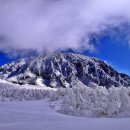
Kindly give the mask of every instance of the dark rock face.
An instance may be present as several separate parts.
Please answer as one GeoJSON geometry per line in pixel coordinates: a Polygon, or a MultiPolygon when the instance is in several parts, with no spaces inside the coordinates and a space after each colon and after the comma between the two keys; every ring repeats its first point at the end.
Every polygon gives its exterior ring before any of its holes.
{"type": "Polygon", "coordinates": [[[53,53],[55,54],[50,56],[44,55],[40,56],[26,59],[22,59],[18,61],[14,62],[5,65],[0,67],[0,78],[3,79],[7,80],[14,83],[23,84],[33,84],[46,86],[55,87],[63,87],[72,86],[79,83],[83,83],[83,84],[91,87],[93,83],[94,84],[109,87],[113,85],[117,87],[120,86],[126,86],[126,87],[130,85],[130,77],[124,74],[121,74],[116,71],[110,66],[108,65],[104,62],[98,59],[84,56],[82,55],[70,53],[53,53]]]}

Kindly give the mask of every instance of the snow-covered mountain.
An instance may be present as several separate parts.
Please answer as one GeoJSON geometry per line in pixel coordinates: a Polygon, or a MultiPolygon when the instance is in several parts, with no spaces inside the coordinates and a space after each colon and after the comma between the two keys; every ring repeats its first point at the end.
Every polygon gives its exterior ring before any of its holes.
{"type": "Polygon", "coordinates": [[[41,55],[36,57],[20,59],[20,60],[4,65],[0,67],[0,78],[14,83],[23,84],[31,84],[43,86],[58,87],[65,87],[70,86],[70,87],[76,84],[83,84],[89,86],[95,86],[95,84],[102,86],[106,86],[107,88],[113,85],[116,86],[126,86],[126,87],[130,85],[130,77],[124,74],[119,73],[110,66],[108,65],[104,62],[100,60],[99,59],[72,53],[63,53],[57,52],[59,53],[55,53],[52,55],[41,55]]]}

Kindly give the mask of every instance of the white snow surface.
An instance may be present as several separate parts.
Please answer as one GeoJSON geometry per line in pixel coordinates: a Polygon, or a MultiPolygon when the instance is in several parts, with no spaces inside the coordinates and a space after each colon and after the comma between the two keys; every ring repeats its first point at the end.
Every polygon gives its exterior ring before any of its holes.
{"type": "Polygon", "coordinates": [[[54,107],[50,106],[51,103],[46,100],[40,100],[38,101],[23,101],[17,102],[0,102],[0,130],[129,130],[130,128],[130,118],[94,118],[78,117],[70,116],[61,114],[56,112],[55,109],[51,109],[54,107]]]}
{"type": "Polygon", "coordinates": [[[104,87],[98,86],[95,88],[90,88],[82,85],[76,86],[72,88],[60,88],[56,89],[44,87],[33,86],[23,85],[25,86],[16,85],[0,80],[0,130],[129,130],[130,128],[130,88],[121,87],[117,88],[113,87],[107,89],[104,87]]]}

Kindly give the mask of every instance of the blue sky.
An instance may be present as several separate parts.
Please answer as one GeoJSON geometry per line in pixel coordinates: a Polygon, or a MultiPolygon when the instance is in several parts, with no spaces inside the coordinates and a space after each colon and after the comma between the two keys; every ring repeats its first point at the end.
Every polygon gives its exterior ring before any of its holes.
{"type": "Polygon", "coordinates": [[[130,48],[127,42],[129,41],[124,42],[123,40],[125,39],[123,39],[118,41],[119,40],[112,39],[108,36],[106,36],[102,37],[99,41],[99,46],[98,44],[96,52],[92,53],[88,52],[84,52],[85,55],[88,55],[96,57],[105,61],[109,64],[113,66],[114,68],[120,72],[123,72],[130,75],[130,57],[129,59],[130,53],[130,48]]]}
{"type": "Polygon", "coordinates": [[[5,56],[7,55],[1,52],[0,53],[0,65],[2,65],[10,62],[14,59],[11,59],[7,56],[5,56]]]}

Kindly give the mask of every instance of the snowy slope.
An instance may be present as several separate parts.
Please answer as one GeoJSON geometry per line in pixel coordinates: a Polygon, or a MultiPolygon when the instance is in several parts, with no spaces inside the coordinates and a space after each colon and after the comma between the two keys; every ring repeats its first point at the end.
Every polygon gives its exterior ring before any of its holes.
{"type": "Polygon", "coordinates": [[[110,66],[108,65],[104,62],[98,59],[81,55],[77,54],[69,53],[54,53],[54,54],[47,56],[49,55],[43,55],[35,57],[24,59],[19,60],[15,62],[10,63],[0,67],[0,78],[3,79],[7,80],[14,83],[23,84],[30,84],[37,85],[45,87],[47,86],[55,88],[60,87],[74,86],[76,84],[84,84],[84,85],[93,87],[93,86],[97,85],[109,87],[113,85],[116,86],[126,86],[126,87],[130,85],[130,77],[124,74],[121,74],[116,71],[110,66]]]}
{"type": "Polygon", "coordinates": [[[40,100],[42,101],[31,101],[11,102],[0,102],[0,130],[129,130],[130,128],[130,118],[119,118],[121,119],[113,118],[87,118],[70,116],[64,115],[56,112],[55,109],[53,109],[49,107],[50,103],[49,102],[45,100],[40,100]]]}

